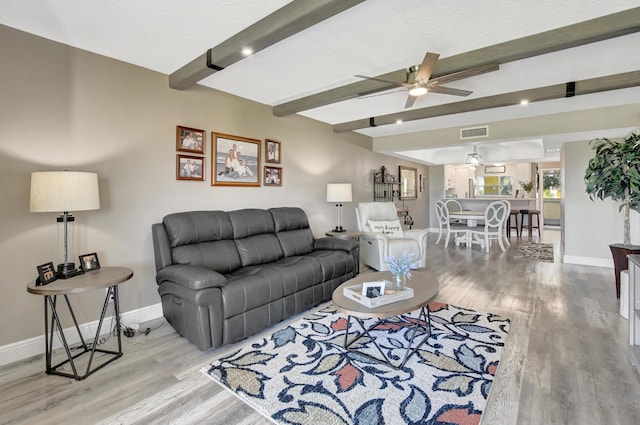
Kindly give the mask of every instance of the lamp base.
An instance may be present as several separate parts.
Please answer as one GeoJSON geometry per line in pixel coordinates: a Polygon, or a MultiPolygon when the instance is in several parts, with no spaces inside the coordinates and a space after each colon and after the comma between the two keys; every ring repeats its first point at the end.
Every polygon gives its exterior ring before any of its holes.
{"type": "Polygon", "coordinates": [[[58,264],[57,268],[56,277],[59,279],[65,279],[80,275],[85,273],[82,269],[75,269],[75,263],[61,263],[63,264],[58,264]]]}
{"type": "Polygon", "coordinates": [[[345,230],[342,226],[339,226],[332,230],[334,232],[343,233],[341,232],[346,232],[346,228],[345,230]]]}

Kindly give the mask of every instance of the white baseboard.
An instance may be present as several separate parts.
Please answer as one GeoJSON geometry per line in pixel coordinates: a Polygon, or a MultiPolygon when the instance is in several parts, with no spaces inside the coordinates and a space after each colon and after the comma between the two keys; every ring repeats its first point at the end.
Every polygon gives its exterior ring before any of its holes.
{"type": "Polygon", "coordinates": [[[606,259],[590,257],[573,256],[569,255],[565,255],[563,258],[563,262],[567,264],[573,264],[594,266],[599,267],[614,268],[613,259],[606,259]]]}
{"type": "MultiPolygon", "coordinates": [[[[8,364],[44,353],[45,349],[45,336],[42,335],[6,345],[0,347],[0,366],[8,364]]],[[[163,317],[161,303],[160,303],[120,314],[122,324],[128,325],[136,323],[138,324],[163,317]]],[[[99,320],[78,325],[85,340],[92,340],[96,333],[99,320]]],[[[80,339],[74,327],[64,329],[64,333],[68,343],[73,344],[78,343],[80,339]]],[[[59,338],[54,336],[53,347],[54,349],[62,347],[59,338]]],[[[103,325],[103,330],[107,330],[112,316],[107,316],[103,325]]]]}

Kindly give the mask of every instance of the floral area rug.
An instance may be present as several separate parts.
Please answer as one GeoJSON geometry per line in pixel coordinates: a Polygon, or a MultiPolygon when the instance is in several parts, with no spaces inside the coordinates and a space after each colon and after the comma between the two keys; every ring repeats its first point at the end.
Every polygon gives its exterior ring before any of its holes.
{"type": "Polygon", "coordinates": [[[514,259],[539,260],[537,261],[549,262],[553,263],[554,261],[553,244],[547,244],[535,243],[523,242],[519,247],[514,255],[514,259]]]}
{"type": "MultiPolygon", "coordinates": [[[[503,350],[510,320],[493,314],[481,313],[436,302],[430,303],[432,334],[402,369],[396,369],[343,348],[347,318],[331,305],[313,313],[257,342],[250,343],[231,354],[218,359],[202,370],[206,374],[278,424],[425,424],[474,425],[480,423],[503,350]]],[[[376,326],[370,334],[391,359],[401,359],[410,338],[410,329],[419,317],[419,310],[392,320],[376,323],[374,318],[366,320],[364,324],[376,326]]],[[[372,343],[366,335],[357,341],[358,349],[366,351],[372,343]]],[[[349,337],[351,342],[359,328],[352,320],[349,337]]],[[[418,331],[423,338],[429,332],[425,329],[418,331]]]]}

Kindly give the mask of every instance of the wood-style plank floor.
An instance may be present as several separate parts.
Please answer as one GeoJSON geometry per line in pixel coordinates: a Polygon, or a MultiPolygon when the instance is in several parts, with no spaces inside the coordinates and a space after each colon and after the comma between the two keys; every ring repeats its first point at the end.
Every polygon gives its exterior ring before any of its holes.
{"type": "MultiPolygon", "coordinates": [[[[514,237],[508,251],[503,254],[495,244],[489,254],[463,248],[435,246],[436,237],[430,235],[427,270],[436,274],[441,283],[441,290],[436,300],[468,308],[509,316],[512,321],[505,351],[483,420],[483,425],[529,424],[630,425],[640,424],[640,376],[631,364],[627,346],[627,321],[619,315],[619,304],[615,297],[612,269],[562,264],[556,242],[556,263],[517,260],[513,257],[519,243],[514,237]]],[[[202,352],[175,333],[162,319],[146,325],[155,328],[149,335],[123,339],[125,356],[82,381],[44,374],[44,357],[39,356],[0,368],[0,424],[256,424],[271,423],[200,372],[201,367],[231,347],[202,352]]],[[[557,233],[547,231],[544,240],[557,233]]]]}

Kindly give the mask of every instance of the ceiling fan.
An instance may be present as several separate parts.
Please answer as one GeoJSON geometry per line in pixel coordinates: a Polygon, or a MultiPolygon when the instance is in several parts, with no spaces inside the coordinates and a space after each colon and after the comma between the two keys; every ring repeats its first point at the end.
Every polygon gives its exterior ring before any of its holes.
{"type": "Polygon", "coordinates": [[[488,64],[449,74],[431,80],[431,75],[439,58],[439,54],[427,52],[421,64],[410,68],[407,78],[407,82],[401,82],[360,75],[355,75],[356,77],[388,83],[395,85],[404,87],[408,89],[408,97],[405,105],[405,109],[411,107],[419,96],[426,94],[429,91],[437,93],[467,97],[472,91],[457,89],[443,86],[440,84],[450,82],[497,70],[499,69],[499,64],[488,64]],[[410,74],[415,74],[413,81],[409,82],[410,74]]]}

